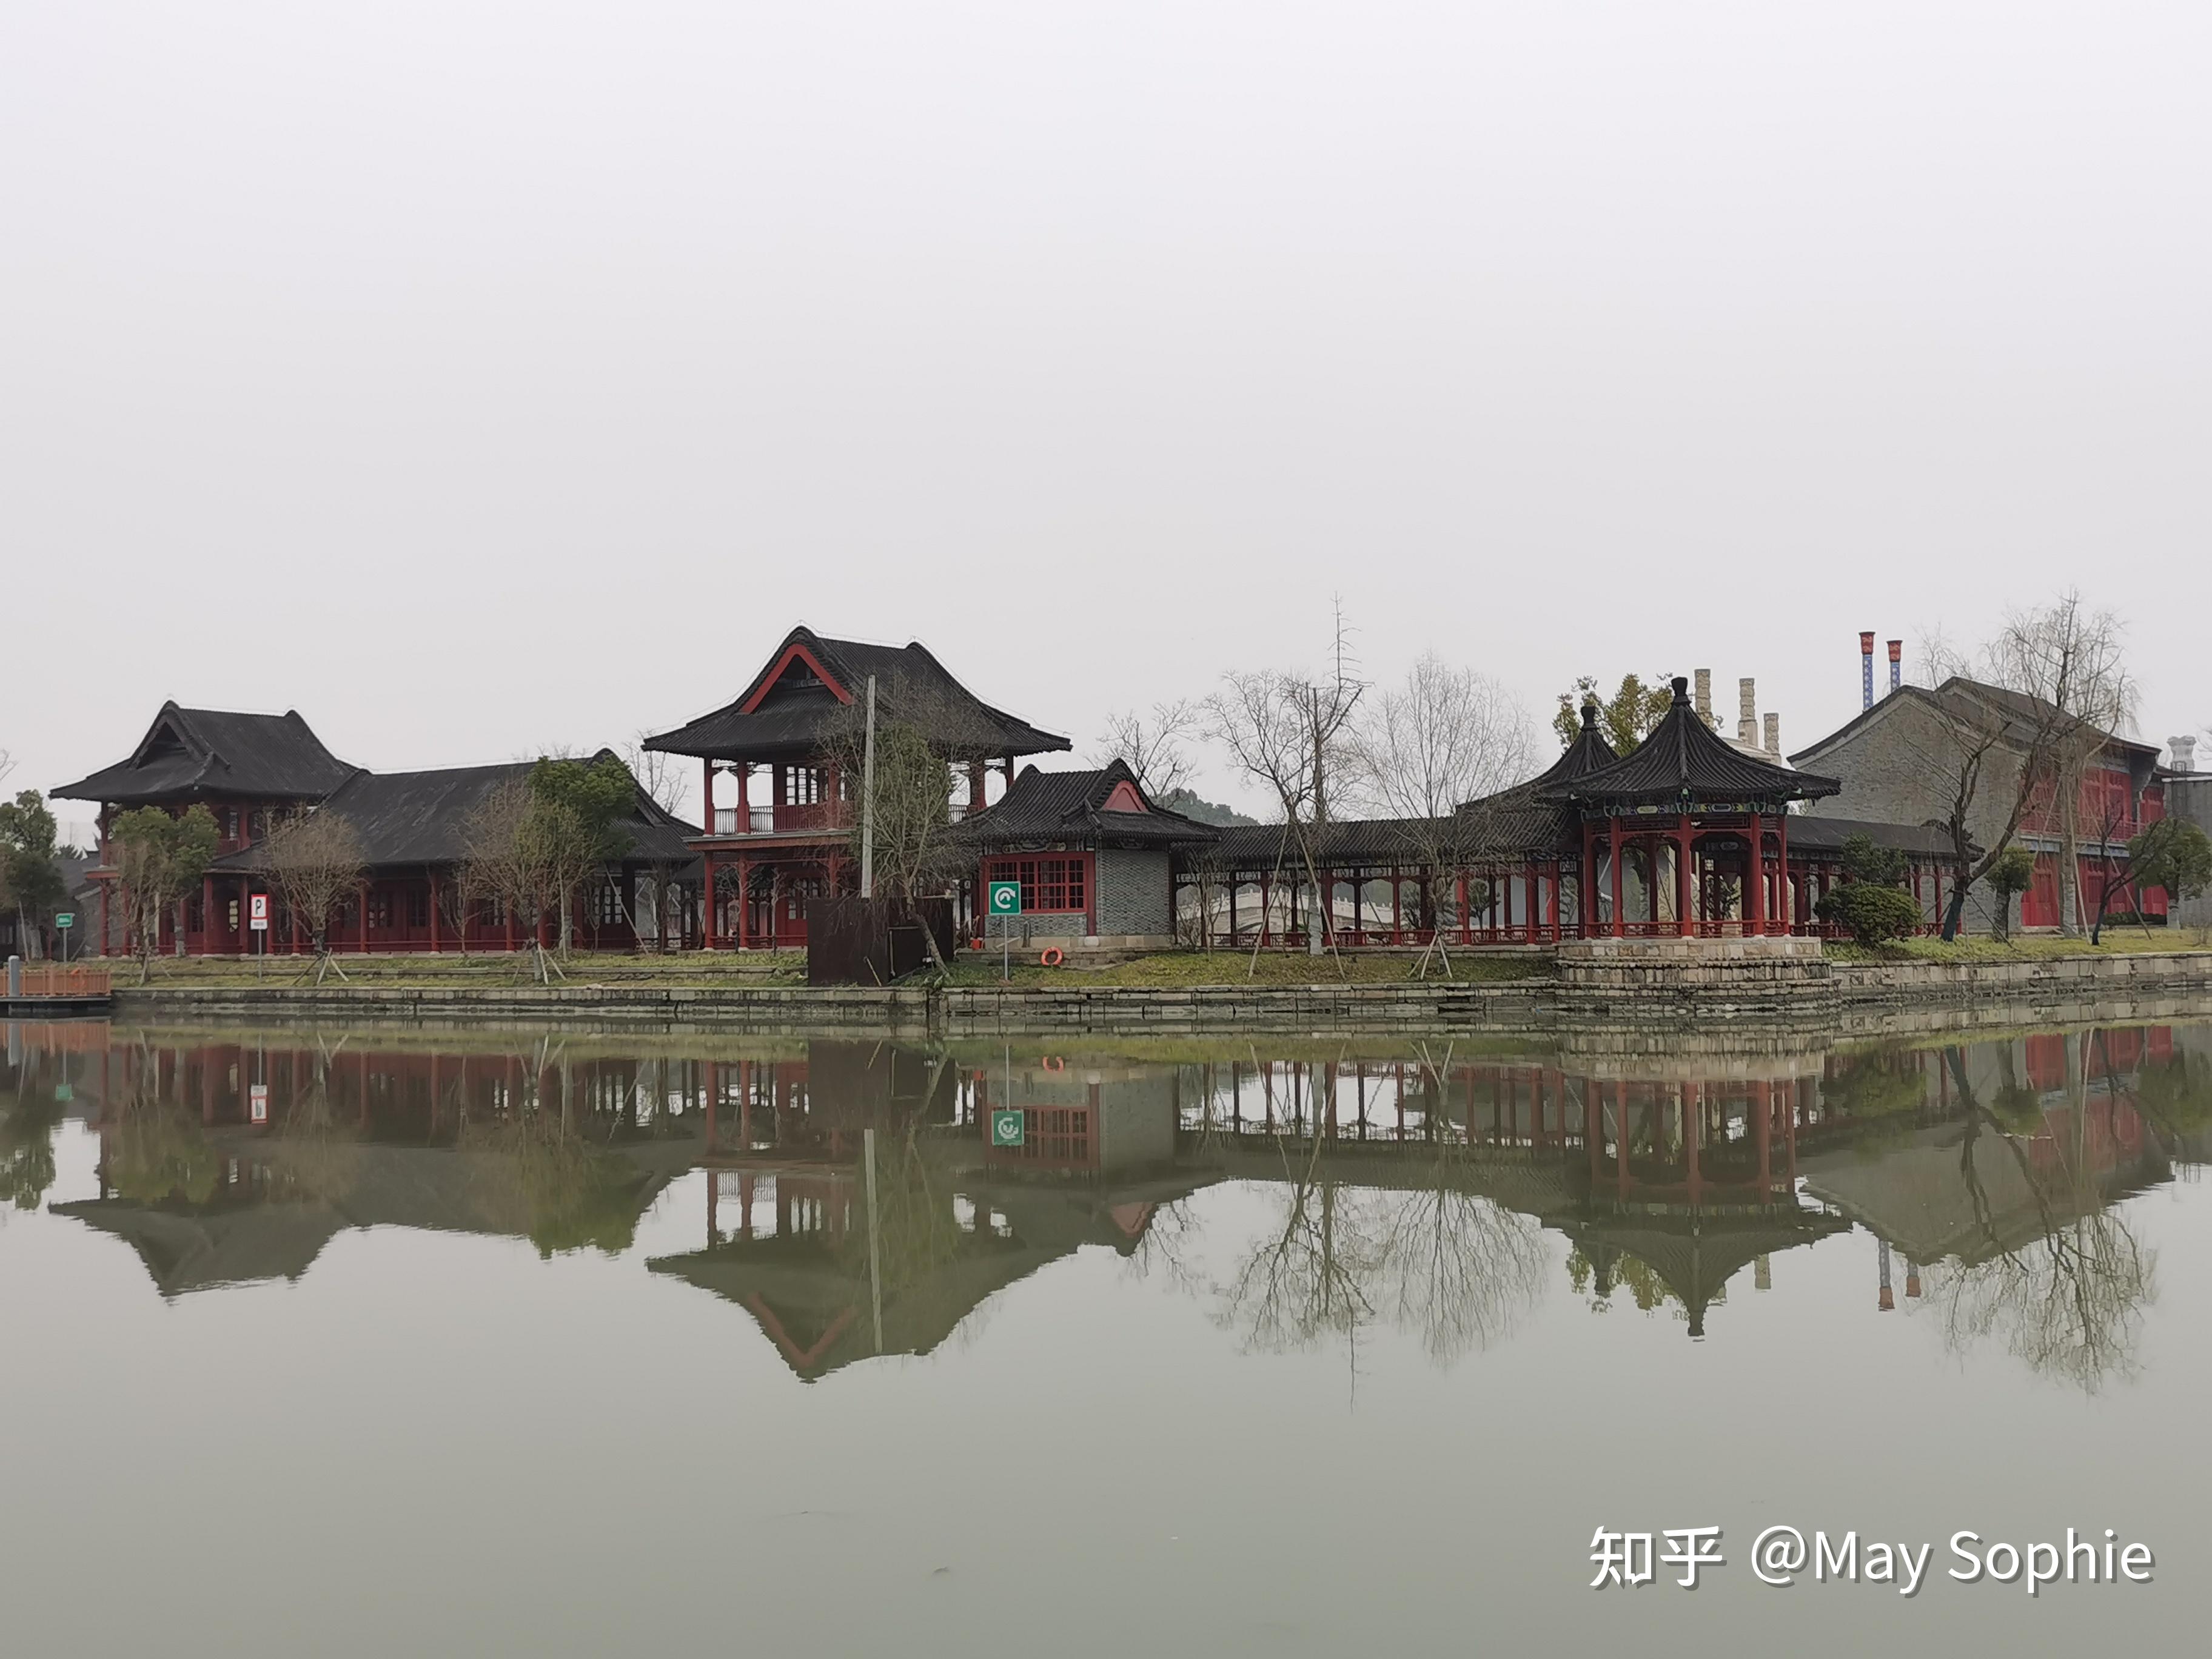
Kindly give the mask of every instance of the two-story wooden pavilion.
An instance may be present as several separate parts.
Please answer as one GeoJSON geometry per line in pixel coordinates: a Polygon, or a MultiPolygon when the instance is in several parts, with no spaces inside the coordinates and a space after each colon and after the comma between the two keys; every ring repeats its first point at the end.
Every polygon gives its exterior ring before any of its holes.
{"type": "MultiPolygon", "coordinates": [[[[218,855],[234,854],[261,840],[279,815],[323,802],[360,769],[333,756],[295,710],[276,714],[182,708],[172,700],[164,703],[135,749],[122,760],[52,793],[55,797],[98,804],[99,857],[88,876],[98,884],[100,953],[123,946],[112,929],[121,911],[110,902],[118,878],[107,838],[113,818],[122,812],[152,805],[176,813],[203,804],[214,814],[219,831],[218,855]]],[[[180,942],[190,954],[233,954],[244,949],[246,924],[241,906],[221,907],[212,880],[184,909],[182,941],[173,936],[175,921],[165,919],[162,949],[180,942]]]]}
{"type": "Polygon", "coordinates": [[[707,946],[795,948],[805,944],[805,898],[848,891],[857,880],[847,852],[852,805],[861,783],[840,757],[852,752],[867,682],[875,679],[878,720],[909,722],[968,777],[968,799],[950,807],[956,817],[985,805],[987,770],[997,765],[1011,787],[1020,757],[1070,749],[1070,742],[984,702],[960,683],[918,641],[899,647],[826,638],[803,626],[793,629],[735,701],[647,741],[647,749],[700,758],[704,774],[704,829],[691,844],[704,863],[707,946]],[[717,789],[718,776],[734,785],[734,802],[717,789]]]}

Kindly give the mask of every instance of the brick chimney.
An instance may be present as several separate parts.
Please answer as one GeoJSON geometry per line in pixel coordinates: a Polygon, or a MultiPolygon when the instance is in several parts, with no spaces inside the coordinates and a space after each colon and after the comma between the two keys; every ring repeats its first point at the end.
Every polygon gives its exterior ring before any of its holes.
{"type": "Polygon", "coordinates": [[[2181,735],[2169,738],[2172,771],[2182,774],[2193,774],[2196,770],[2194,756],[2197,740],[2193,735],[2181,735]]]}
{"type": "Polygon", "coordinates": [[[1778,713],[1771,712],[1765,714],[1763,723],[1764,740],[1763,746],[1766,753],[1779,762],[1781,756],[1779,732],[1779,717],[1778,713]]]}
{"type": "Polygon", "coordinates": [[[1758,741],[1758,727],[1755,696],[1755,680],[1750,677],[1739,679],[1739,715],[1737,736],[1739,743],[1754,747],[1758,741]]]}
{"type": "Polygon", "coordinates": [[[1694,707],[1700,720],[1709,727],[1712,725],[1711,696],[1711,671],[1708,668],[1698,668],[1694,674],[1694,707]]]}

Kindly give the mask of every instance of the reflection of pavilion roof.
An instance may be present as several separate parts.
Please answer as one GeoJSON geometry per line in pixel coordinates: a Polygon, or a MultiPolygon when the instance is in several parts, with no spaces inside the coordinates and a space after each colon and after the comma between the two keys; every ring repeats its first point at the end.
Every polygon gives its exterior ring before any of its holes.
{"type": "Polygon", "coordinates": [[[678,1278],[747,1309],[794,1372],[809,1382],[875,1353],[926,1355],[939,1346],[978,1305],[1066,1252],[1031,1248],[1016,1240],[975,1241],[952,1261],[908,1285],[887,1290],[884,1301],[884,1336],[880,1350],[874,1338],[869,1283],[864,1257],[857,1274],[830,1257],[815,1239],[771,1237],[650,1261],[650,1270],[678,1278]]]}
{"type": "MultiPolygon", "coordinates": [[[[222,1197],[207,1206],[112,1198],[52,1205],[52,1210],[120,1238],[132,1246],[163,1296],[262,1280],[297,1279],[339,1232],[379,1226],[515,1237],[526,1237],[528,1219],[515,1210],[505,1153],[340,1141],[314,1146],[279,1138],[238,1138],[240,1152],[283,1175],[301,1176],[303,1160],[328,1157],[331,1165],[302,1183],[321,1190],[319,1196],[240,1202],[222,1197]]],[[[629,1201],[641,1214],[673,1174],[690,1163],[690,1148],[648,1142],[628,1160],[637,1170],[629,1201]]]]}
{"type": "Polygon", "coordinates": [[[841,1260],[821,1234],[739,1240],[649,1262],[648,1267],[746,1308],[793,1372],[808,1382],[877,1354],[925,1355],[935,1350],[973,1311],[994,1295],[1085,1244],[1103,1244],[1125,1255],[1134,1250],[1159,1203],[1186,1195],[1199,1183],[1187,1181],[1112,1190],[1010,1184],[969,1190],[975,1204],[1006,1216],[1012,1237],[981,1232],[963,1236],[957,1258],[908,1283],[899,1283],[896,1263],[887,1264],[881,1346],[877,1343],[864,1238],[847,1241],[849,1255],[841,1260]]]}
{"type": "Polygon", "coordinates": [[[228,1209],[195,1211],[183,1206],[155,1207],[118,1198],[52,1205],[52,1210],[121,1238],[134,1249],[162,1296],[261,1280],[299,1279],[331,1239],[350,1224],[329,1205],[317,1200],[258,1204],[228,1209]]]}
{"type": "Polygon", "coordinates": [[[1808,1190],[1899,1249],[1910,1261],[1926,1263],[1949,1257],[1973,1266],[2033,1243],[2060,1224],[2162,1181],[2169,1174],[2164,1154],[2148,1136],[2141,1152],[2124,1164],[2084,1176],[2051,1168],[2033,1182],[2014,1148],[2021,1145],[1985,1129],[1979,1136],[1972,1162],[1978,1194],[1960,1167],[1966,1127],[1954,1121],[1926,1129],[1872,1159],[1840,1151],[1804,1162],[1808,1190]]]}
{"type": "Polygon", "coordinates": [[[1621,1255],[1632,1255],[1650,1267],[1687,1310],[1690,1335],[1703,1336],[1705,1311],[1734,1274],[1759,1256],[1778,1254],[1849,1228],[1844,1218],[1790,1206],[1776,1206],[1742,1214],[1711,1212],[1601,1214],[1563,1224],[1561,1229],[1582,1250],[1597,1273],[1601,1288],[1609,1285],[1621,1255]]]}

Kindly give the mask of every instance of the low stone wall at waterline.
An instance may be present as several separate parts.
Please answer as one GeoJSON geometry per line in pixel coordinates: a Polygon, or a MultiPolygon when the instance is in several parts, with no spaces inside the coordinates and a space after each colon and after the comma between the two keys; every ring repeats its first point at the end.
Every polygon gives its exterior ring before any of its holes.
{"type": "Polygon", "coordinates": [[[1158,988],[1064,985],[949,988],[659,988],[646,986],[404,988],[356,985],[117,988],[118,1017],[469,1026],[584,1024],[611,1030],[815,1035],[869,1033],[921,1038],[1071,1034],[1132,1037],[1408,1032],[1533,1033],[1711,1029],[1723,1021],[1827,1030],[1936,1030],[2031,1017],[2069,1021],[2175,1017],[2212,1012],[2212,954],[2157,953],[1948,963],[1831,962],[1809,940],[1595,941],[1561,947],[1555,977],[1486,983],[1158,988]]]}

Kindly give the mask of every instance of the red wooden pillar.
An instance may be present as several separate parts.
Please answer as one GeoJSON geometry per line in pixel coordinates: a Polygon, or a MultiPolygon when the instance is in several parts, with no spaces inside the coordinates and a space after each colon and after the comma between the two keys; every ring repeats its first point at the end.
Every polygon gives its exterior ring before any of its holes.
{"type": "Polygon", "coordinates": [[[1765,864],[1764,848],[1764,825],[1761,815],[1755,812],[1750,816],[1748,833],[1750,853],[1745,877],[1746,931],[1753,933],[1764,933],[1765,915],[1765,864]]]}
{"type": "Polygon", "coordinates": [[[366,954],[368,950],[368,903],[369,884],[365,879],[359,883],[357,893],[357,921],[358,927],[357,949],[359,953],[366,954]]]}
{"type": "Polygon", "coordinates": [[[1263,947],[1272,942],[1272,897],[1270,876],[1263,873],[1259,878],[1259,897],[1261,914],[1259,925],[1260,942],[1263,947]]]}
{"type": "Polygon", "coordinates": [[[103,880],[97,884],[97,895],[99,921],[99,940],[98,955],[103,958],[109,954],[110,929],[109,899],[109,882],[103,880]]]}
{"type": "Polygon", "coordinates": [[[1611,935],[1617,939],[1626,937],[1622,860],[1622,840],[1620,818],[1616,816],[1607,818],[1611,862],[1611,889],[1613,905],[1611,935]]]}
{"type": "Polygon", "coordinates": [[[702,857],[703,884],[702,892],[702,948],[710,951],[717,948],[718,941],[715,896],[716,862],[711,853],[703,853],[702,857]]]}
{"type": "Polygon", "coordinates": [[[716,832],[714,792],[715,762],[709,758],[703,761],[703,823],[705,834],[711,836],[716,832]]]}
{"type": "Polygon", "coordinates": [[[740,762],[734,767],[738,787],[738,803],[736,810],[736,830],[738,834],[750,833],[750,809],[749,791],[750,767],[748,763],[740,762]]]}
{"type": "Polygon", "coordinates": [[[1693,852],[1691,823],[1687,814],[1679,817],[1675,838],[1676,879],[1675,883],[1679,937],[1688,938],[1695,934],[1696,926],[1691,877],[1693,852]]]}
{"type": "MultiPolygon", "coordinates": [[[[215,880],[210,873],[203,877],[202,912],[202,925],[199,931],[198,954],[204,955],[213,954],[212,947],[215,935],[215,880]]],[[[187,953],[191,953],[191,944],[187,940],[185,946],[187,953]]]]}
{"type": "Polygon", "coordinates": [[[1796,901],[1790,878],[1788,846],[1788,814],[1786,809],[1777,823],[1776,901],[1775,912],[1781,924],[1773,930],[1786,936],[1792,932],[1795,916],[1796,901]]]}
{"type": "Polygon", "coordinates": [[[1560,936],[1560,892],[1562,872],[1555,858],[1546,891],[1546,921],[1547,939],[1556,943],[1560,936]]]}
{"type": "MultiPolygon", "coordinates": [[[[428,900],[429,949],[432,954],[441,953],[441,949],[439,895],[438,884],[434,874],[426,874],[428,900]]],[[[435,1091],[434,1086],[433,1097],[434,1103],[435,1091]]]]}
{"type": "Polygon", "coordinates": [[[741,951],[748,947],[749,874],[750,868],[748,860],[740,856],[738,866],[735,948],[741,951]]]}

